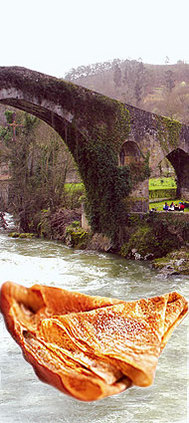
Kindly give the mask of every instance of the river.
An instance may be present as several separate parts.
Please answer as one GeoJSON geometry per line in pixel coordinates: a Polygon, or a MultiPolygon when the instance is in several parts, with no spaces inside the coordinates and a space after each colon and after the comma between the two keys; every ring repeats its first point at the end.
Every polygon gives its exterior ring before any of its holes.
{"type": "MultiPolygon", "coordinates": [[[[187,334],[189,321],[187,317],[174,332],[162,354],[159,361],[154,384],[148,388],[133,387],[121,394],[91,403],[84,403],[67,396],[50,386],[39,381],[32,368],[24,359],[20,348],[15,342],[5,328],[3,318],[0,314],[0,367],[1,371],[0,392],[0,423],[7,423],[171,423],[187,423],[187,387],[189,371],[187,371],[187,334]]],[[[57,242],[34,239],[12,239],[5,233],[0,233],[0,258],[1,272],[0,283],[9,280],[29,286],[38,283],[56,286],[89,294],[115,297],[127,300],[134,300],[143,297],[158,295],[175,290],[189,299],[189,277],[174,277],[167,279],[160,277],[156,271],[151,269],[148,263],[125,260],[115,255],[82,251],[75,251],[57,242]]]]}

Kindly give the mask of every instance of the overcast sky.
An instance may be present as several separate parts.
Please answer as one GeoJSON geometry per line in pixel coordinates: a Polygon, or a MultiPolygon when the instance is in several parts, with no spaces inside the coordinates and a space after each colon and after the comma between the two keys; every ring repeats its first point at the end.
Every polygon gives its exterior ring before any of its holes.
{"type": "Polygon", "coordinates": [[[179,60],[183,60],[189,63],[189,0],[183,0],[55,0],[1,0],[0,9],[0,37],[1,41],[0,66],[22,66],[58,77],[63,77],[71,68],[116,59],[142,59],[144,63],[163,64],[167,55],[171,63],[175,63],[179,60]]]}

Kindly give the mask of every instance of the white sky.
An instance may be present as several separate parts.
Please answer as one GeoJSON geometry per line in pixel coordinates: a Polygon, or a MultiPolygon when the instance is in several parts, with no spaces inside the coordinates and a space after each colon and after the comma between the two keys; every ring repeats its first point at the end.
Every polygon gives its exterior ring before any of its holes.
{"type": "Polygon", "coordinates": [[[1,42],[0,55],[0,66],[22,66],[58,77],[63,77],[71,68],[114,59],[137,59],[142,58],[144,63],[161,64],[165,62],[165,56],[169,57],[171,63],[175,63],[179,60],[183,60],[189,63],[189,0],[183,0],[42,0],[1,0],[0,7],[0,38],[1,42]]]}

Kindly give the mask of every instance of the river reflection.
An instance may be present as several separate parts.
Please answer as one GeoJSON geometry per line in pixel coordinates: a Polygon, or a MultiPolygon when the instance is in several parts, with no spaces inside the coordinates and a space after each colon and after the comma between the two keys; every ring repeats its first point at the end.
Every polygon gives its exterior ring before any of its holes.
{"type": "MultiPolygon", "coordinates": [[[[0,423],[76,423],[80,422],[89,423],[181,423],[187,423],[187,338],[188,318],[177,328],[168,343],[160,358],[153,387],[145,388],[134,387],[121,394],[91,403],[83,403],[66,396],[55,389],[39,381],[31,366],[23,359],[20,348],[13,340],[5,328],[1,314],[0,317],[0,357],[1,379],[0,402],[0,423]]],[[[75,251],[56,242],[36,240],[24,240],[8,238],[6,234],[0,234],[0,254],[1,276],[0,283],[9,280],[29,286],[38,283],[56,286],[89,294],[115,297],[128,300],[157,295],[176,290],[189,299],[189,277],[176,277],[165,280],[146,263],[128,261],[117,256],[108,254],[100,254],[92,252],[75,251]]]]}

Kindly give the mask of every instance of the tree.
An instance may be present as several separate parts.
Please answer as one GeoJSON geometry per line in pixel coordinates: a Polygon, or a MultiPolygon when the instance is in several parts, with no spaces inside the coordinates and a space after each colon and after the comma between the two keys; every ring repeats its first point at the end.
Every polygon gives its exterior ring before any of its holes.
{"type": "Polygon", "coordinates": [[[141,102],[144,93],[145,81],[146,75],[146,71],[143,63],[141,62],[137,62],[137,66],[136,79],[134,88],[134,92],[137,106],[139,106],[141,102]]]}
{"type": "Polygon", "coordinates": [[[174,78],[174,74],[172,70],[167,70],[165,73],[165,83],[168,93],[169,94],[170,94],[172,90],[175,86],[174,78]]]}
{"type": "MultiPolygon", "coordinates": [[[[7,148],[7,154],[6,158],[9,163],[11,177],[10,188],[10,204],[12,212],[19,217],[22,230],[27,231],[36,229],[35,217],[43,209],[48,209],[52,211],[59,207],[63,206],[65,202],[65,193],[64,186],[68,171],[75,166],[71,155],[62,140],[54,130],[35,117],[26,113],[18,112],[16,116],[16,121],[22,124],[17,130],[15,141],[12,141],[11,130],[10,126],[5,128],[4,131],[0,127],[0,135],[2,144],[7,148]]],[[[7,119],[11,119],[10,114],[7,114],[7,119]]]]}
{"type": "Polygon", "coordinates": [[[121,82],[122,74],[121,70],[118,64],[116,64],[114,68],[114,70],[113,79],[116,87],[120,87],[121,86],[121,82]]]}

